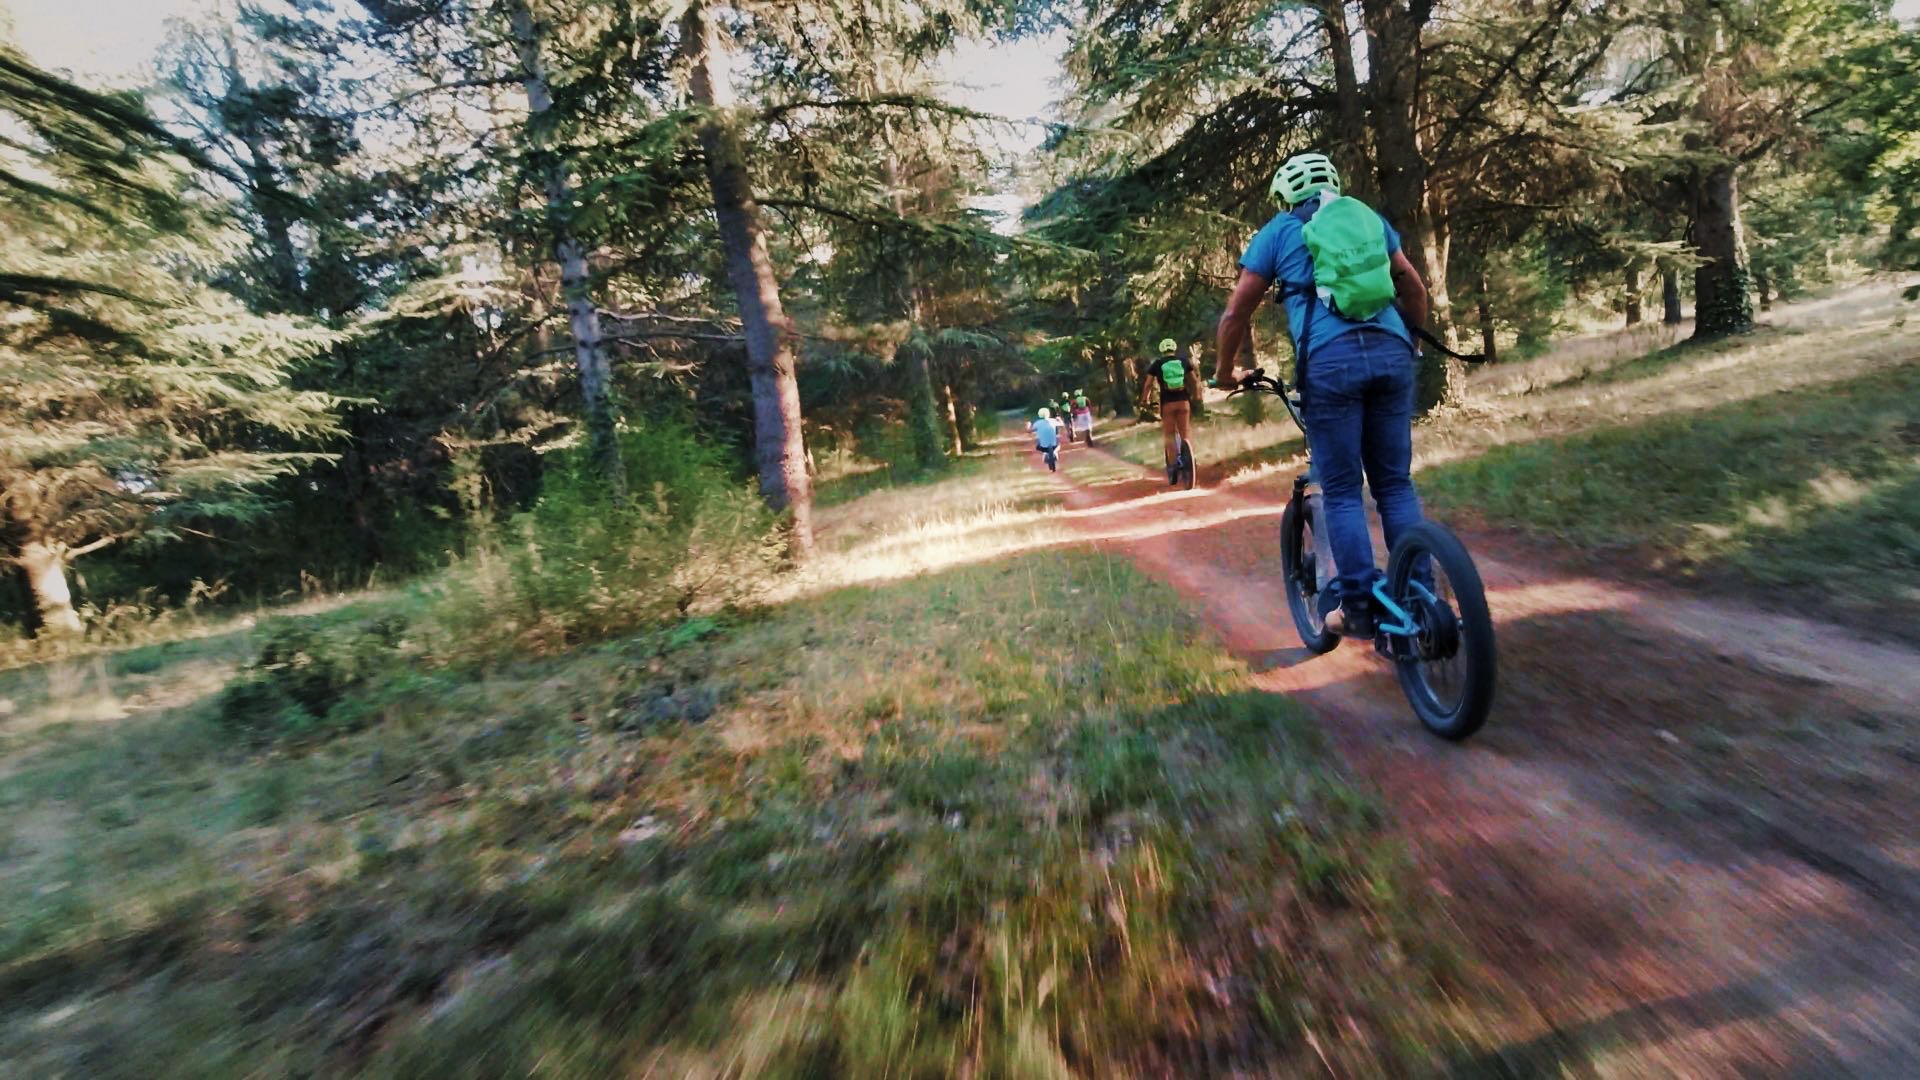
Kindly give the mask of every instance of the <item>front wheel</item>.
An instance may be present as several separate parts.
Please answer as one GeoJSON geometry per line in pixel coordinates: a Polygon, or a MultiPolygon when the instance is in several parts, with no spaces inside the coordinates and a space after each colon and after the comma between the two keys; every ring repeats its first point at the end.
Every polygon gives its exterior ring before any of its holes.
{"type": "Polygon", "coordinates": [[[1418,524],[1399,539],[1388,558],[1387,594],[1409,613],[1418,631],[1411,637],[1392,639],[1396,673],[1406,696],[1426,728],[1445,739],[1462,741],[1483,725],[1494,699],[1497,666],[1494,631],[1481,578],[1463,543],[1448,529],[1431,521],[1418,524]]]}
{"type": "Polygon", "coordinates": [[[1326,654],[1338,645],[1339,637],[1326,629],[1325,622],[1319,611],[1319,575],[1316,560],[1311,509],[1302,498],[1296,497],[1288,502],[1281,521],[1281,542],[1282,564],[1288,609],[1303,645],[1314,654],[1326,654]]]}

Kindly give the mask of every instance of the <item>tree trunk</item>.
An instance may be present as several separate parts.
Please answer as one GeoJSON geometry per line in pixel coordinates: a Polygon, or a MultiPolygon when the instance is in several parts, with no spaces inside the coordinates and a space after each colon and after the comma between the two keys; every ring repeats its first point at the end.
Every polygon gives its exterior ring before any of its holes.
{"type": "Polygon", "coordinates": [[[248,180],[254,191],[253,205],[260,218],[268,243],[270,273],[278,310],[308,313],[298,267],[285,195],[281,190],[255,123],[250,120],[241,135],[249,153],[248,180]]]}
{"type": "Polygon", "coordinates": [[[1678,275],[1677,270],[1670,266],[1662,267],[1662,289],[1663,323],[1667,325],[1677,325],[1684,321],[1678,275]]]}
{"type": "Polygon", "coordinates": [[[39,619],[41,636],[80,635],[83,631],[83,625],[74,607],[66,576],[67,564],[65,551],[58,546],[41,541],[28,541],[22,545],[17,559],[33,597],[39,619]]]}
{"type": "Polygon", "coordinates": [[[1765,311],[1771,310],[1772,304],[1772,287],[1771,278],[1763,271],[1755,269],[1752,275],[1755,291],[1760,310],[1765,311]]]}
{"type": "Polygon", "coordinates": [[[977,421],[977,408],[966,392],[965,383],[952,388],[952,390],[961,447],[964,452],[978,449],[979,445],[976,437],[977,421]]]}
{"type": "Polygon", "coordinates": [[[14,593],[13,606],[21,613],[22,627],[29,636],[37,636],[40,626],[37,607],[25,569],[14,563],[12,573],[7,574],[9,585],[14,593]]]}
{"type": "Polygon", "coordinates": [[[943,380],[941,386],[945,417],[949,435],[949,442],[952,454],[956,457],[961,456],[967,447],[961,424],[961,418],[954,389],[951,383],[943,380]]]}
{"type": "Polygon", "coordinates": [[[1335,138],[1331,154],[1347,186],[1347,193],[1372,203],[1375,198],[1372,170],[1369,163],[1365,103],[1359,85],[1353,57],[1353,43],[1344,0],[1321,0],[1322,23],[1327,36],[1336,93],[1335,138]]]}
{"type": "MultiPolygon", "coordinates": [[[[907,377],[908,418],[911,440],[919,467],[934,470],[946,462],[945,449],[939,429],[939,412],[936,402],[927,349],[917,347],[910,341],[903,350],[907,377]]],[[[915,326],[920,326],[925,307],[916,300],[909,308],[909,317],[915,326]]]]}
{"type": "Polygon", "coordinates": [[[1625,325],[1630,327],[1643,322],[1643,315],[1641,285],[1641,272],[1638,264],[1630,264],[1625,271],[1625,325]]]}
{"type": "MultiPolygon", "coordinates": [[[[1450,337],[1451,322],[1447,286],[1447,229],[1428,185],[1428,169],[1419,145],[1417,116],[1425,6],[1403,7],[1388,0],[1362,0],[1362,16],[1368,39],[1368,89],[1373,111],[1373,133],[1381,212],[1397,226],[1407,258],[1421,275],[1430,297],[1430,330],[1444,340],[1450,337]]],[[[1424,412],[1452,395],[1452,367],[1437,350],[1430,350],[1421,365],[1416,406],[1424,412]]]]}
{"type": "Polygon", "coordinates": [[[221,73],[226,89],[218,106],[227,119],[227,126],[247,150],[247,160],[243,167],[250,193],[249,203],[259,217],[267,243],[269,282],[275,294],[274,310],[308,314],[291,233],[290,204],[282,188],[261,130],[260,106],[255,88],[248,83],[238,57],[235,37],[229,32],[222,39],[225,70],[221,73]]]}
{"type": "Polygon", "coordinates": [[[1135,415],[1134,402],[1134,391],[1129,378],[1129,364],[1125,363],[1114,352],[1109,352],[1105,359],[1105,368],[1110,388],[1110,401],[1113,415],[1117,418],[1131,418],[1135,415]]]}
{"type": "Polygon", "coordinates": [[[1497,357],[1496,331],[1489,298],[1489,286],[1484,269],[1477,273],[1475,285],[1477,312],[1483,352],[1488,362],[1496,361],[1497,357]]]}
{"type": "MultiPolygon", "coordinates": [[[[1203,376],[1196,384],[1190,387],[1189,406],[1191,416],[1196,419],[1203,418],[1207,415],[1204,398],[1205,380],[1203,376]]],[[[1200,369],[1204,358],[1183,350],[1182,357],[1192,362],[1197,373],[1200,369]]]]}
{"type": "Polygon", "coordinates": [[[1693,242],[1701,262],[1695,271],[1695,339],[1743,332],[1752,328],[1753,318],[1750,275],[1742,233],[1735,162],[1726,162],[1698,172],[1694,178],[1693,203],[1693,242]]]}
{"type": "Polygon", "coordinates": [[[588,432],[589,456],[613,500],[625,501],[626,479],[610,397],[610,370],[598,316],[590,292],[590,276],[586,254],[572,228],[574,195],[564,157],[549,149],[554,121],[551,88],[540,52],[540,30],[524,0],[506,0],[521,67],[520,76],[528,103],[527,140],[541,169],[556,261],[560,267],[562,291],[567,307],[588,432]]]}
{"type": "Polygon", "coordinates": [[[756,453],[761,492],[768,505],[789,515],[789,557],[804,562],[814,552],[811,518],[812,487],[806,468],[796,370],[795,330],[785,314],[767,250],[765,234],[751,189],[740,138],[725,111],[734,101],[723,70],[714,71],[716,57],[725,60],[702,3],[690,5],[682,21],[682,46],[689,64],[689,88],[693,102],[707,112],[697,128],[730,280],[737,297],[746,341],[754,406],[756,453]]]}

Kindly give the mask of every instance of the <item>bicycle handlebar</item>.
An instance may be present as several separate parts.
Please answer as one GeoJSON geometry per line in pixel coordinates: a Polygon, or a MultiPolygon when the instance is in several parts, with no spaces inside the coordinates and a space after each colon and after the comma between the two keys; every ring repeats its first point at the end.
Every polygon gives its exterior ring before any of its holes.
{"type": "Polygon", "coordinates": [[[1263,369],[1256,367],[1241,377],[1233,389],[1227,395],[1231,397],[1247,392],[1264,392],[1285,398],[1288,394],[1288,388],[1282,379],[1266,375],[1263,369]]]}

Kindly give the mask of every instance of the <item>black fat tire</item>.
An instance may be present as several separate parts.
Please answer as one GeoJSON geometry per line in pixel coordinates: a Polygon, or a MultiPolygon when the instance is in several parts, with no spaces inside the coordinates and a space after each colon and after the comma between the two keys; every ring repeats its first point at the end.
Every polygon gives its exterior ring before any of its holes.
{"type": "Polygon", "coordinates": [[[1407,597],[1413,568],[1421,555],[1430,555],[1444,573],[1452,589],[1459,619],[1460,648],[1466,651],[1467,664],[1460,701],[1450,710],[1442,709],[1427,686],[1418,661],[1399,661],[1394,664],[1402,689],[1423,724],[1436,735],[1449,740],[1460,741],[1474,734],[1486,720],[1495,696],[1497,663],[1494,631],[1481,578],[1465,546],[1451,531],[1435,522],[1425,520],[1404,534],[1391,552],[1386,573],[1388,593],[1398,599],[1407,597]]]}
{"type": "Polygon", "coordinates": [[[1339,637],[1322,627],[1315,632],[1312,606],[1316,601],[1308,597],[1305,590],[1303,557],[1307,550],[1305,527],[1308,510],[1303,498],[1295,498],[1288,502],[1280,524],[1282,561],[1287,606],[1297,632],[1305,648],[1317,655],[1328,653],[1339,644],[1339,637]]]}
{"type": "Polygon", "coordinates": [[[1191,490],[1195,483],[1195,466],[1190,445],[1185,440],[1181,438],[1178,449],[1179,459],[1180,486],[1186,490],[1191,490]]]}

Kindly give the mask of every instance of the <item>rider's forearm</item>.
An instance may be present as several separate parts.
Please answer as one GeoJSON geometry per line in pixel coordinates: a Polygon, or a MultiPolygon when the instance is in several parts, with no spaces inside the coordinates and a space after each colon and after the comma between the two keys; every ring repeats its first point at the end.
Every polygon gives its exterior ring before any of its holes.
{"type": "Polygon", "coordinates": [[[1415,326],[1423,328],[1427,327],[1430,314],[1430,300],[1423,287],[1401,300],[1402,309],[1415,326]]]}
{"type": "Polygon", "coordinates": [[[1392,264],[1392,278],[1395,288],[1397,302],[1403,315],[1416,327],[1426,328],[1430,312],[1430,298],[1425,284],[1403,252],[1394,252],[1392,264]]]}
{"type": "Polygon", "coordinates": [[[1230,308],[1220,319],[1217,334],[1217,356],[1215,382],[1223,384],[1231,381],[1242,348],[1250,349],[1252,341],[1250,314],[1240,313],[1230,308]]]}
{"type": "Polygon", "coordinates": [[[1230,382],[1243,349],[1250,350],[1252,345],[1251,324],[1253,316],[1271,284],[1270,280],[1244,268],[1229,297],[1217,331],[1217,354],[1216,383],[1230,382]]]}
{"type": "Polygon", "coordinates": [[[1242,336],[1242,351],[1240,355],[1244,356],[1249,366],[1255,366],[1256,348],[1255,337],[1250,318],[1242,336]]]}

